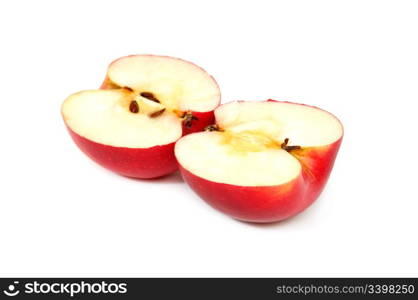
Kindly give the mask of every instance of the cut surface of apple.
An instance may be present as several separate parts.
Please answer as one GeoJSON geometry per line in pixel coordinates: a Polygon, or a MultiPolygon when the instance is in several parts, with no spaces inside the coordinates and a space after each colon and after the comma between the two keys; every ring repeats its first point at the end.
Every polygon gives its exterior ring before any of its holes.
{"type": "MultiPolygon", "coordinates": [[[[146,107],[148,113],[132,113],[129,109],[129,105],[132,100],[132,94],[122,89],[116,90],[95,90],[83,91],[72,95],[65,102],[63,108],[63,112],[66,123],[72,130],[86,138],[98,143],[116,147],[137,148],[147,148],[159,145],[163,145],[174,142],[181,137],[182,133],[181,121],[174,113],[163,113],[157,118],[152,118],[147,115],[155,112],[152,107],[146,107]]],[[[161,109],[157,107],[157,111],[161,109]]]]}
{"type": "Polygon", "coordinates": [[[130,177],[149,178],[163,176],[177,169],[173,151],[174,143],[183,135],[203,128],[213,122],[214,118],[213,112],[220,102],[220,91],[214,79],[202,69],[186,61],[170,57],[147,55],[135,55],[121,58],[110,64],[102,89],[82,91],[69,96],[63,103],[62,114],[66,124],[78,146],[89,156],[100,164],[116,172],[130,177]],[[142,154],[138,158],[139,148],[147,151],[146,159],[142,154]],[[156,160],[166,165],[159,168],[158,163],[143,160],[156,160]],[[166,153],[155,147],[166,147],[171,150],[166,153]],[[159,153],[156,157],[152,158],[152,152],[159,153]],[[102,149],[97,152],[97,146],[102,149]],[[171,157],[169,159],[160,155],[171,157]]]}
{"type": "Polygon", "coordinates": [[[209,127],[207,132],[195,133],[181,138],[176,144],[175,153],[185,179],[200,196],[216,208],[238,219],[254,222],[272,222],[287,218],[306,208],[321,192],[331,171],[343,134],[341,123],[331,114],[320,109],[304,105],[285,102],[265,101],[263,102],[234,102],[220,106],[215,110],[216,124],[209,127]]]}
{"type": "Polygon", "coordinates": [[[136,55],[119,59],[113,62],[109,67],[107,75],[107,81],[110,81],[113,86],[124,87],[130,87],[136,94],[147,93],[151,93],[154,99],[156,99],[169,110],[204,112],[211,111],[219,104],[220,94],[218,86],[211,76],[202,69],[193,64],[177,58],[148,55],[136,55]]]}

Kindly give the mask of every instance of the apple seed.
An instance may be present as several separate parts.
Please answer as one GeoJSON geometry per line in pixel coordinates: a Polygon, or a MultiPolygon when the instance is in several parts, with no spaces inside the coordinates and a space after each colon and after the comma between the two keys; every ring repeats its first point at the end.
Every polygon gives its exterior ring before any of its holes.
{"type": "Polygon", "coordinates": [[[141,96],[147,99],[155,102],[160,103],[160,101],[155,97],[153,93],[149,92],[144,92],[140,93],[141,96]]]}
{"type": "Polygon", "coordinates": [[[155,118],[161,115],[165,110],[165,108],[164,108],[160,110],[150,114],[149,117],[154,118],[155,118]]]}
{"type": "Polygon", "coordinates": [[[129,108],[130,112],[134,113],[138,113],[139,111],[139,107],[138,103],[134,100],[133,99],[130,103],[129,108]]]}

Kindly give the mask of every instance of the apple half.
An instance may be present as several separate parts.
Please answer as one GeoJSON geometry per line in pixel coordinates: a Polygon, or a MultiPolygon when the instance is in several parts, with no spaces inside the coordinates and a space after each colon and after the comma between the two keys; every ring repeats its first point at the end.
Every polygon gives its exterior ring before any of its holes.
{"type": "Polygon", "coordinates": [[[166,175],[178,169],[174,153],[174,143],[185,134],[201,130],[214,122],[214,109],[220,104],[220,90],[214,79],[201,68],[189,62],[171,57],[148,55],[134,55],[121,58],[110,64],[105,80],[100,89],[82,91],[69,96],[62,105],[62,115],[71,136],[81,150],[100,165],[124,176],[139,178],[154,178],[166,175]]]}
{"type": "Polygon", "coordinates": [[[301,104],[270,100],[251,102],[238,101],[219,106],[215,111],[215,124],[208,126],[205,132],[191,134],[180,139],[175,145],[175,154],[183,177],[188,184],[199,196],[216,209],[239,220],[251,222],[274,222],[286,219],[302,211],[318,198],[326,183],[332,169],[343,135],[343,126],[336,117],[321,109],[301,104]]]}

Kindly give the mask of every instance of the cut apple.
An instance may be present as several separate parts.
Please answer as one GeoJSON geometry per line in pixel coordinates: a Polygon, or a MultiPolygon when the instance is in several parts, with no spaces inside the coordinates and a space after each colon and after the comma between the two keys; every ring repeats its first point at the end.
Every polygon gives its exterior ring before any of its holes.
{"type": "Polygon", "coordinates": [[[111,170],[126,176],[140,178],[156,178],[170,173],[178,169],[174,154],[174,144],[182,135],[201,130],[214,122],[214,109],[220,104],[220,91],[214,79],[202,69],[191,63],[176,58],[147,55],[136,55],[121,58],[113,62],[109,67],[105,81],[100,90],[91,90],[75,93],[66,99],[62,107],[62,115],[72,137],[81,150],[98,163],[111,170]]]}
{"type": "Polygon", "coordinates": [[[343,136],[343,128],[337,118],[324,110],[300,104],[270,100],[262,102],[234,102],[220,106],[215,111],[216,123],[208,127],[206,132],[196,133],[180,138],[175,147],[175,155],[180,165],[180,169],[185,180],[197,194],[215,208],[237,219],[252,222],[275,222],[291,217],[306,208],[319,196],[329,176],[343,136]]]}

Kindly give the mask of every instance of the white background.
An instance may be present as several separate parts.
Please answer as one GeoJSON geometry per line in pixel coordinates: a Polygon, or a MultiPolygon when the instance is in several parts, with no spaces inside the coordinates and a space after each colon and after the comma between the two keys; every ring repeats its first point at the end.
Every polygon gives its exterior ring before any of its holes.
{"type": "Polygon", "coordinates": [[[0,113],[0,276],[418,276],[417,245],[418,127],[418,10],[417,1],[208,1],[72,1],[2,1],[0,5],[1,54],[0,59],[1,104],[0,113]],[[123,178],[97,166],[78,150],[66,132],[60,114],[60,105],[68,95],[79,90],[97,88],[104,77],[108,63],[121,56],[138,53],[163,54],[187,59],[203,67],[216,78],[221,88],[224,102],[240,99],[263,100],[269,98],[307,103],[329,110],[341,119],[345,127],[345,137],[333,172],[324,193],[313,206],[293,219],[272,225],[252,225],[233,220],[215,211],[198,198],[182,181],[178,174],[155,181],[142,181],[123,178]]]}

